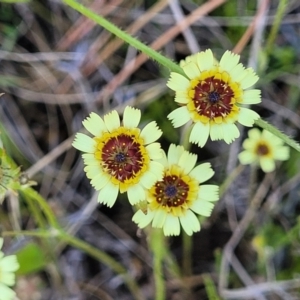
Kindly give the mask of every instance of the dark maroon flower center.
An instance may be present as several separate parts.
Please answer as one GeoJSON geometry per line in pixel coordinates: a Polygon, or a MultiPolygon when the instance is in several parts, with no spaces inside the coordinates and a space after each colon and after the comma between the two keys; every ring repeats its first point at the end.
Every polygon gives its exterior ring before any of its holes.
{"type": "Polygon", "coordinates": [[[225,117],[231,112],[233,105],[231,102],[234,97],[234,93],[232,89],[223,81],[219,79],[216,79],[212,76],[198,83],[194,88],[195,93],[193,99],[194,104],[199,115],[203,115],[211,119],[218,117],[225,117]]]}
{"type": "Polygon", "coordinates": [[[217,103],[220,99],[220,94],[218,92],[214,91],[208,93],[208,97],[209,101],[213,104],[217,103]]]}
{"type": "Polygon", "coordinates": [[[260,156],[264,156],[268,154],[269,152],[269,148],[264,144],[259,144],[256,150],[257,155],[260,156]]]}
{"type": "Polygon", "coordinates": [[[121,182],[136,177],[136,175],[142,169],[144,162],[144,158],[141,151],[141,145],[135,141],[134,137],[129,135],[124,134],[120,134],[119,136],[111,138],[108,140],[102,149],[102,154],[103,168],[111,175],[121,182]]]}
{"type": "Polygon", "coordinates": [[[183,205],[186,201],[188,195],[189,187],[182,179],[178,177],[173,175],[174,176],[164,176],[163,180],[156,183],[155,188],[155,197],[157,202],[163,206],[173,207],[177,207],[183,205]]]}

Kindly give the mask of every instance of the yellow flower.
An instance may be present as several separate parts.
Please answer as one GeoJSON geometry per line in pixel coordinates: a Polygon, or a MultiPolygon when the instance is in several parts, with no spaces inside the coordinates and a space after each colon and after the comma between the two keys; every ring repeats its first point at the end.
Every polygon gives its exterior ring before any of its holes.
{"type": "Polygon", "coordinates": [[[283,161],[289,159],[289,147],[283,145],[283,141],[266,130],[261,131],[255,128],[248,131],[248,137],[243,143],[243,147],[245,150],[240,153],[238,157],[240,161],[240,163],[245,165],[248,164],[258,163],[261,167],[264,172],[272,172],[275,168],[275,160],[283,161]]]}
{"type": "Polygon", "coordinates": [[[243,65],[239,62],[240,56],[227,51],[223,55],[220,62],[216,61],[211,50],[207,50],[188,57],[180,63],[183,70],[188,78],[176,73],[172,72],[168,81],[167,86],[176,92],[175,101],[182,106],[176,109],[168,115],[174,127],[179,127],[185,124],[191,120],[194,124],[189,138],[190,142],[197,144],[202,148],[205,144],[209,136],[213,140],[223,140],[229,144],[239,137],[240,134],[235,122],[251,127],[259,117],[257,113],[240,105],[256,104],[261,102],[260,89],[247,89],[257,82],[258,77],[254,72],[252,68],[245,69],[243,65]]]}
{"type": "MultiPolygon", "coordinates": [[[[0,253],[0,299],[10,300],[15,298],[16,293],[8,286],[13,286],[15,283],[15,276],[14,272],[19,269],[19,263],[18,263],[16,255],[12,255],[6,256],[4,258],[4,254],[1,250],[0,253]]],[[[2,249],[3,243],[3,238],[0,238],[0,249],[2,249]]]]}
{"type": "Polygon", "coordinates": [[[114,205],[119,191],[122,193],[127,192],[128,198],[131,204],[135,204],[140,201],[145,200],[145,189],[151,187],[157,180],[161,179],[163,171],[163,166],[154,160],[161,158],[162,152],[159,142],[153,143],[161,136],[162,132],[154,121],[146,125],[143,130],[137,129],[141,116],[141,111],[131,107],[125,107],[122,126],[117,111],[113,111],[105,115],[103,119],[95,113],[91,113],[89,117],[83,121],[84,127],[94,136],[93,138],[81,133],[77,133],[74,140],[73,145],[77,149],[86,153],[82,155],[85,165],[84,169],[94,188],[99,191],[98,201],[110,207],[114,205]]]}
{"type": "Polygon", "coordinates": [[[137,211],[133,217],[133,221],[142,229],[152,222],[152,226],[158,228],[162,228],[166,236],[180,234],[180,223],[187,235],[191,235],[195,232],[200,231],[200,224],[198,219],[195,214],[209,217],[214,206],[213,202],[219,200],[218,190],[220,189],[215,185],[201,185],[213,176],[214,172],[211,168],[210,163],[201,164],[195,167],[197,159],[197,155],[185,151],[183,147],[170,144],[167,158],[165,153],[161,161],[164,166],[164,174],[162,180],[158,180],[148,191],[146,215],[141,209],[137,211]]]}

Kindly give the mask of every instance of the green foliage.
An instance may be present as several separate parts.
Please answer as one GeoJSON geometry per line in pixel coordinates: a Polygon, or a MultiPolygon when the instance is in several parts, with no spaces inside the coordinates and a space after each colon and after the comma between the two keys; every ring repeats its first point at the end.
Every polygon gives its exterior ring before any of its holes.
{"type": "Polygon", "coordinates": [[[299,152],[294,150],[295,149],[291,149],[290,154],[290,158],[288,161],[284,162],[284,169],[286,173],[288,178],[290,178],[298,174],[299,173],[300,163],[300,154],[299,152]]]}
{"type": "Polygon", "coordinates": [[[11,191],[15,191],[19,189],[20,188],[19,177],[20,173],[20,169],[14,165],[14,164],[3,148],[0,148],[0,203],[1,205],[6,195],[6,191],[10,190],[11,191]]]}
{"type": "Polygon", "coordinates": [[[18,275],[24,275],[39,271],[43,269],[44,269],[48,262],[41,247],[36,243],[32,242],[30,242],[24,246],[16,253],[18,261],[20,265],[20,269],[17,272],[18,275]]]}
{"type": "MultiPolygon", "coordinates": [[[[233,18],[239,18],[236,16],[240,16],[240,12],[238,10],[239,6],[239,1],[235,0],[230,0],[232,1],[227,1],[221,6],[216,9],[212,14],[215,16],[219,16],[233,18]]],[[[244,25],[239,26],[233,25],[235,26],[228,26],[224,28],[224,30],[228,39],[230,40],[233,45],[237,43],[240,39],[248,27],[244,25]]],[[[253,1],[248,1],[247,3],[249,6],[249,3],[253,5],[253,1]]],[[[230,19],[228,19],[229,24],[230,23],[230,19]]]]}
{"type": "Polygon", "coordinates": [[[272,69],[283,69],[291,67],[296,63],[297,57],[296,49],[290,46],[286,46],[282,47],[274,47],[270,55],[270,62],[269,67],[272,69]]]}
{"type": "Polygon", "coordinates": [[[216,287],[210,275],[209,274],[205,274],[204,276],[203,274],[204,283],[207,295],[209,300],[221,300],[221,299],[218,295],[216,287]]]}
{"type": "Polygon", "coordinates": [[[0,75],[0,87],[11,87],[15,86],[18,82],[19,81],[20,81],[18,77],[14,76],[5,75],[4,77],[4,75],[0,75]]]}
{"type": "Polygon", "coordinates": [[[264,225],[253,239],[252,244],[258,255],[258,268],[259,272],[264,273],[266,268],[266,264],[277,265],[277,280],[285,280],[291,278],[291,275],[299,273],[300,257],[295,254],[299,240],[300,221],[298,217],[297,223],[287,231],[281,226],[275,223],[271,220],[264,225]],[[284,268],[280,267],[284,264],[284,268]]]}
{"type": "Polygon", "coordinates": [[[18,26],[21,20],[20,19],[14,11],[13,6],[7,3],[3,3],[0,7],[0,18],[1,40],[1,49],[9,51],[12,50],[15,45],[17,39],[19,35],[18,28],[18,26]]]}
{"type": "MultiPolygon", "coordinates": [[[[11,138],[11,136],[9,133],[0,121],[0,127],[1,139],[3,143],[4,146],[5,144],[5,151],[9,158],[13,158],[19,165],[21,165],[26,168],[29,164],[28,162],[18,147],[11,138]]],[[[16,167],[15,161],[14,163],[12,159],[11,162],[12,164],[12,161],[15,165],[16,167]]]]}
{"type": "Polygon", "coordinates": [[[262,128],[267,130],[284,141],[285,143],[299,152],[300,152],[300,144],[288,136],[272,125],[265,121],[261,119],[259,119],[255,121],[255,124],[261,127],[262,128]]]}
{"type": "Polygon", "coordinates": [[[274,46],[269,54],[265,51],[261,51],[259,57],[259,62],[258,64],[259,72],[261,75],[261,85],[268,83],[288,73],[297,73],[299,69],[299,65],[297,63],[297,54],[296,50],[292,47],[288,46],[284,46],[280,47],[274,46]]]}
{"type": "MultiPolygon", "coordinates": [[[[40,242],[32,241],[22,247],[17,254],[20,265],[19,275],[24,275],[43,270],[49,262],[55,261],[58,254],[48,247],[50,241],[55,237],[61,247],[69,246],[76,248],[97,260],[123,278],[135,299],[142,299],[139,295],[142,290],[131,275],[126,264],[120,264],[117,260],[79,238],[75,238],[61,223],[56,214],[43,196],[29,186],[22,186],[18,185],[16,189],[20,196],[21,210],[22,217],[30,216],[31,226],[30,231],[21,234],[38,237],[40,242]],[[27,210],[25,214],[22,209],[27,210]]],[[[279,253],[284,253],[284,261],[288,264],[276,266],[276,279],[290,279],[293,274],[299,274],[300,264],[300,258],[298,254],[299,242],[300,220],[293,219],[292,228],[288,229],[265,217],[261,226],[249,225],[256,234],[253,243],[258,255],[258,260],[253,263],[253,269],[258,269],[255,275],[259,278],[265,276],[266,265],[269,261],[273,262],[274,257],[279,253]],[[269,255],[265,250],[270,250],[269,255]]],[[[259,54],[259,71],[261,75],[260,86],[266,85],[273,80],[286,75],[292,76],[299,73],[299,64],[297,64],[297,49],[289,46],[276,44],[277,28],[274,27],[273,33],[274,40],[270,39],[270,47],[271,51],[267,51],[262,43],[262,50],[259,54]]],[[[153,255],[153,276],[156,287],[156,300],[165,298],[166,289],[165,274],[171,280],[175,278],[181,281],[180,275],[181,271],[172,255],[172,243],[167,243],[159,230],[152,233],[149,238],[148,246],[153,255]]],[[[91,1],[82,1],[62,0],[67,4],[139,50],[147,54],[165,68],[161,69],[161,77],[167,77],[171,69],[183,74],[181,68],[175,63],[164,57],[162,53],[154,51],[141,42],[131,37],[108,21],[84,6],[89,5],[91,1]]],[[[170,92],[149,104],[145,109],[142,117],[144,121],[155,120],[164,133],[160,140],[164,149],[167,144],[174,143],[178,144],[180,138],[179,129],[174,129],[166,116],[178,106],[174,101],[174,94],[170,92]]],[[[2,49],[16,51],[15,44],[19,37],[18,25],[20,21],[11,4],[5,4],[0,6],[2,39],[2,49]]],[[[0,150],[2,173],[7,177],[3,170],[14,169],[13,175],[18,183],[19,175],[19,170],[11,158],[12,157],[23,165],[28,164],[18,147],[12,142],[4,127],[0,124],[6,151],[0,150]]],[[[257,10],[255,1],[244,1],[232,0],[226,2],[210,15],[228,17],[228,22],[240,16],[253,16],[257,10]],[[244,5],[241,12],[241,5],[244,5]]],[[[284,176],[278,172],[275,184],[297,175],[299,171],[299,152],[292,150],[290,160],[283,163],[284,176]]],[[[41,1],[35,0],[29,4],[34,16],[40,17],[54,27],[51,22],[55,19],[49,7],[41,1]]],[[[284,91],[287,95],[289,108],[298,109],[300,91],[296,81],[291,81],[287,84],[283,81],[285,85],[284,91]]],[[[220,29],[225,32],[226,37],[233,45],[237,43],[246,31],[247,25],[239,26],[225,26],[220,29]]],[[[203,276],[206,292],[209,300],[220,300],[214,280],[208,274],[203,276]]],[[[300,146],[269,124],[260,120],[258,125],[272,132],[298,151],[300,146]]],[[[18,77],[0,75],[0,87],[14,87],[18,82],[18,77]]],[[[239,287],[243,285],[236,273],[232,272],[228,276],[232,287],[239,287]]],[[[214,260],[215,268],[219,272],[221,268],[222,250],[216,249],[214,260]]],[[[34,39],[39,40],[40,49],[48,49],[39,36],[32,35],[30,42],[34,43],[34,39]]],[[[0,0],[0,3],[29,3],[31,0],[0,0]]],[[[238,182],[236,191],[238,195],[240,176],[235,176],[225,188],[238,182]]],[[[189,255],[188,260],[191,268],[193,259],[191,251],[185,251],[181,242],[180,246],[184,253],[189,255]]],[[[62,18],[71,19],[72,10],[65,10],[62,18]]],[[[193,0],[194,4],[201,5],[207,2],[203,0],[193,0]]],[[[20,233],[4,231],[4,235],[16,235],[20,233]]],[[[67,38],[66,32],[56,34],[62,38],[67,38]]],[[[6,209],[4,205],[0,215],[5,217],[6,209]]],[[[32,28],[38,27],[38,18],[36,18],[32,28]]],[[[284,205],[279,205],[278,214],[283,210],[284,205]]],[[[219,157],[221,164],[225,164],[223,157],[219,157]]],[[[243,54],[244,58],[249,49],[245,48],[243,54]]],[[[121,52],[128,50],[125,45],[121,52]]],[[[237,196],[235,204],[240,204],[237,196]]],[[[117,57],[122,62],[123,56],[117,57]]],[[[281,14],[277,19],[281,22],[281,14]]],[[[224,210],[219,206],[219,212],[224,210]]],[[[150,1],[151,5],[157,1],[150,1]]],[[[178,50],[175,43],[174,50],[178,50]]],[[[53,140],[57,138],[50,136],[53,140]]]]}

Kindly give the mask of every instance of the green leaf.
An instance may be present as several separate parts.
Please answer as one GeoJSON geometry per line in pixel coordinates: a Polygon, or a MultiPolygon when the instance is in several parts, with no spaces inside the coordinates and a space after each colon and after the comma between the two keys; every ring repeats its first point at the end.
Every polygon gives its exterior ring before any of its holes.
{"type": "Polygon", "coordinates": [[[18,271],[17,272],[18,275],[23,275],[38,271],[44,269],[44,268],[48,262],[44,255],[43,251],[40,247],[40,246],[33,242],[31,242],[24,246],[20,251],[16,253],[18,261],[20,265],[20,267],[18,271]]]}
{"type": "Polygon", "coordinates": [[[209,300],[221,300],[221,299],[218,295],[216,287],[210,275],[208,274],[204,274],[203,277],[204,282],[205,286],[205,289],[209,300]]]}

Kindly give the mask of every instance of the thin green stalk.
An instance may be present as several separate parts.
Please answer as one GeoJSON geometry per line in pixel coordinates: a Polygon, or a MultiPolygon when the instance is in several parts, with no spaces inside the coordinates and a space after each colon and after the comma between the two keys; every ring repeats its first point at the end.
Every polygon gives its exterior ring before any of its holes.
{"type": "Polygon", "coordinates": [[[137,284],[131,277],[128,273],[126,268],[125,268],[106,253],[75,237],[71,236],[64,232],[61,232],[60,236],[63,241],[81,250],[105,264],[115,272],[123,277],[124,280],[134,299],[141,300],[145,299],[140,290],[137,284]]]}
{"type": "Polygon", "coordinates": [[[189,141],[190,134],[193,127],[194,126],[186,126],[188,125],[184,126],[183,131],[181,137],[181,144],[187,152],[188,151],[189,151],[191,147],[191,145],[189,141]]]}
{"type": "MultiPolygon", "coordinates": [[[[180,66],[171,60],[146,45],[119,28],[101,16],[96,14],[92,11],[81,4],[73,0],[63,0],[64,3],[88,18],[93,21],[132,46],[147,55],[151,58],[167,68],[171,71],[181,74],[185,77],[185,74],[180,66]]],[[[266,47],[268,48],[272,47],[275,38],[286,6],[287,4],[287,0],[282,0],[279,5],[274,23],[266,47]]],[[[260,119],[255,122],[259,127],[265,128],[271,132],[275,135],[284,140],[286,143],[300,152],[300,146],[294,141],[279,131],[279,130],[260,119]]]]}
{"type": "Polygon", "coordinates": [[[191,291],[190,292],[189,285],[187,284],[185,284],[185,276],[182,276],[182,273],[180,267],[177,262],[169,248],[166,248],[165,260],[166,266],[167,271],[170,278],[178,280],[178,282],[181,282],[181,286],[180,288],[185,296],[187,296],[187,299],[191,291]]]}
{"type": "MultiPolygon", "coordinates": [[[[20,195],[21,194],[27,203],[35,221],[40,229],[44,230],[48,229],[49,225],[53,228],[59,229],[59,225],[53,212],[44,198],[37,193],[36,191],[29,187],[25,188],[19,189],[20,195]]],[[[58,271],[58,267],[56,263],[56,256],[49,240],[43,239],[41,244],[43,248],[44,253],[48,255],[55,264],[58,271]]]]}
{"type": "Polygon", "coordinates": [[[63,231],[58,229],[53,229],[55,230],[34,232],[26,231],[16,231],[12,232],[8,231],[3,232],[3,236],[13,236],[22,235],[38,237],[45,239],[55,237],[59,239],[67,244],[79,249],[102,263],[106,265],[116,273],[124,278],[125,283],[126,283],[128,288],[136,300],[145,300],[145,298],[142,294],[137,284],[128,274],[127,269],[124,267],[110,256],[104,252],[77,238],[70,235],[63,231]]]}
{"type": "Polygon", "coordinates": [[[58,234],[51,231],[47,231],[41,230],[37,231],[21,230],[19,231],[3,231],[2,234],[3,237],[8,236],[12,237],[19,236],[38,237],[47,239],[55,236],[58,234]]]}
{"type": "Polygon", "coordinates": [[[37,206],[42,210],[46,217],[48,222],[52,227],[57,229],[61,227],[60,226],[52,210],[45,199],[39,194],[34,190],[32,188],[28,187],[28,188],[20,190],[21,194],[23,194],[26,199],[29,198],[35,201],[36,201],[37,206]]]}
{"type": "MultiPolygon", "coordinates": [[[[192,273],[192,237],[187,235],[183,230],[182,239],[182,248],[183,252],[182,261],[182,272],[183,276],[190,276],[192,273]]],[[[189,141],[189,137],[192,129],[192,126],[185,126],[184,131],[182,135],[181,143],[186,151],[190,151],[191,145],[189,141]]]]}
{"type": "Polygon", "coordinates": [[[178,264],[171,251],[167,246],[165,249],[165,260],[167,272],[169,273],[171,278],[174,278],[179,280],[183,279],[181,277],[181,270],[179,265],[178,264]]]}
{"type": "Polygon", "coordinates": [[[255,124],[262,128],[267,130],[276,136],[281,139],[287,144],[299,152],[300,152],[300,145],[295,141],[283,133],[275,127],[272,125],[261,119],[255,121],[255,124]]]}
{"type": "Polygon", "coordinates": [[[25,193],[23,194],[20,190],[20,194],[22,194],[24,199],[25,200],[32,215],[39,229],[46,229],[48,225],[39,207],[40,206],[37,206],[34,200],[25,193]]]}
{"type": "Polygon", "coordinates": [[[183,232],[182,237],[183,245],[182,243],[183,251],[182,266],[182,270],[183,276],[191,276],[192,274],[192,237],[183,232]]]}
{"type": "Polygon", "coordinates": [[[73,0],[63,0],[63,2],[82,14],[95,22],[130,45],[135,48],[139,50],[151,58],[167,68],[172,71],[186,76],[182,69],[179,65],[143,43],[129,34],[119,28],[106,19],[101,16],[96,14],[92,11],[84,6],[84,5],[77,2],[73,0]]]}
{"type": "Polygon", "coordinates": [[[221,300],[221,299],[218,295],[218,293],[215,284],[210,275],[211,274],[203,274],[203,279],[205,287],[206,292],[209,300],[221,300]]]}
{"type": "Polygon", "coordinates": [[[165,241],[165,237],[164,237],[162,229],[156,229],[152,228],[150,235],[150,245],[153,255],[153,269],[155,285],[155,300],[164,300],[165,298],[165,282],[163,272],[163,260],[165,256],[165,247],[166,249],[165,241]]]}
{"type": "Polygon", "coordinates": [[[288,0],[280,0],[279,3],[278,7],[272,27],[266,43],[266,51],[269,55],[272,50],[273,50],[273,46],[278,32],[279,27],[281,22],[288,3],[288,0]]]}

